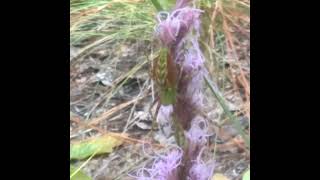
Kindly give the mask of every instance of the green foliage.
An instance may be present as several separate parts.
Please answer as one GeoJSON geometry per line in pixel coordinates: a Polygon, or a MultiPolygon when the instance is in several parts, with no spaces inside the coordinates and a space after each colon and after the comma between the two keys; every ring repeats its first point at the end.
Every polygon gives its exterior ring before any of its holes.
{"type": "Polygon", "coordinates": [[[151,41],[153,30],[155,23],[155,19],[154,17],[156,12],[151,2],[152,1],[139,1],[119,0],[115,1],[107,0],[71,0],[70,8],[70,44],[74,46],[84,46],[91,42],[101,38],[105,38],[109,37],[110,41],[108,42],[118,42],[122,40],[142,40],[151,41]]]}
{"type": "Polygon", "coordinates": [[[70,152],[70,159],[84,159],[94,154],[96,154],[109,153],[113,151],[113,148],[122,144],[122,142],[121,140],[108,135],[104,135],[106,136],[99,137],[91,140],[81,142],[74,144],[71,145],[70,152]]]}
{"type": "MultiPolygon", "coordinates": [[[[71,177],[70,180],[93,180],[83,172],[80,170],[79,170],[76,174],[71,177]]],[[[74,167],[75,166],[70,165],[70,174],[72,174],[76,171],[77,171],[78,168],[74,167]]]]}
{"type": "Polygon", "coordinates": [[[152,3],[157,10],[158,11],[167,11],[171,10],[174,6],[175,4],[175,0],[151,0],[152,3]]]}
{"type": "Polygon", "coordinates": [[[247,147],[250,148],[250,139],[248,135],[245,132],[240,123],[239,119],[237,119],[235,115],[233,115],[226,103],[225,100],[222,95],[221,96],[218,90],[213,84],[207,77],[205,77],[205,81],[211,91],[212,92],[219,103],[228,117],[231,121],[233,125],[241,135],[243,138],[247,147]]]}
{"type": "Polygon", "coordinates": [[[162,105],[167,105],[174,104],[176,101],[176,90],[173,88],[169,88],[171,87],[167,88],[161,91],[160,94],[160,101],[162,105]]]}

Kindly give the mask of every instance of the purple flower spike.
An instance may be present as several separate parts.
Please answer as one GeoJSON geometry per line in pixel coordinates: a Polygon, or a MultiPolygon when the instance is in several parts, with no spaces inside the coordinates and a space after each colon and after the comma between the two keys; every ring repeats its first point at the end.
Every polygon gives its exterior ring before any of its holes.
{"type": "Polygon", "coordinates": [[[178,180],[178,167],[181,163],[183,153],[181,149],[180,148],[177,150],[173,150],[170,152],[165,156],[160,156],[154,161],[153,165],[150,169],[146,168],[143,168],[137,171],[137,176],[131,176],[138,180],[178,180]]]}
{"type": "Polygon", "coordinates": [[[177,115],[185,130],[189,129],[192,119],[196,116],[196,112],[201,109],[203,105],[202,100],[204,95],[201,93],[203,85],[203,77],[206,73],[205,69],[203,65],[204,59],[201,52],[199,48],[196,39],[191,43],[192,47],[187,51],[187,53],[183,58],[177,59],[178,63],[182,68],[181,77],[179,81],[178,88],[178,93],[179,97],[174,107],[174,111],[177,115]]]}
{"type": "Polygon", "coordinates": [[[181,164],[182,154],[183,154],[181,150],[173,150],[166,156],[161,158],[157,161],[155,163],[153,168],[154,172],[156,175],[157,179],[162,180],[178,180],[177,174],[178,176],[178,171],[177,167],[181,164]]]}
{"type": "Polygon", "coordinates": [[[207,136],[208,138],[207,130],[207,126],[206,121],[202,118],[198,116],[197,117],[193,119],[190,130],[185,134],[189,144],[187,151],[187,154],[190,160],[196,160],[199,155],[202,148],[207,142],[207,136]],[[202,127],[201,128],[201,123],[204,126],[202,127]]]}
{"type": "Polygon", "coordinates": [[[210,163],[196,162],[192,167],[189,172],[189,175],[188,180],[211,180],[211,179],[213,175],[214,167],[214,163],[210,163]]]}
{"type": "Polygon", "coordinates": [[[183,25],[189,29],[196,21],[199,21],[200,14],[204,11],[202,11],[198,9],[187,7],[183,7],[185,8],[180,8],[173,11],[171,16],[178,19],[183,25]]]}
{"type": "Polygon", "coordinates": [[[173,105],[167,106],[161,106],[157,118],[158,124],[172,124],[172,113],[184,130],[187,146],[183,149],[173,150],[165,156],[160,156],[156,158],[151,168],[142,168],[137,173],[137,179],[142,180],[208,180],[212,178],[213,171],[214,167],[214,163],[206,163],[201,160],[201,154],[207,142],[207,121],[198,114],[201,110],[203,106],[203,77],[207,72],[204,66],[204,57],[200,49],[198,41],[200,34],[200,15],[204,11],[187,6],[193,0],[177,0],[173,11],[169,12],[159,12],[157,16],[158,24],[155,29],[156,36],[162,42],[161,46],[169,49],[176,66],[176,70],[179,75],[177,82],[175,82],[177,92],[176,101],[173,105]]]}
{"type": "Polygon", "coordinates": [[[195,161],[189,171],[189,175],[187,179],[188,180],[211,180],[211,179],[213,175],[214,167],[214,163],[213,161],[206,163],[204,163],[201,159],[202,153],[204,149],[203,147],[200,151],[196,161],[195,161]]]}
{"type": "Polygon", "coordinates": [[[167,46],[171,45],[175,40],[176,42],[176,36],[178,35],[180,28],[180,22],[175,18],[171,18],[170,14],[167,12],[160,12],[157,16],[157,18],[159,22],[159,24],[156,29],[157,36],[159,37],[163,44],[167,45],[167,46]],[[163,21],[162,17],[165,16],[165,18],[163,21]]]}
{"type": "Polygon", "coordinates": [[[183,67],[185,71],[190,71],[188,72],[192,73],[192,70],[200,70],[204,62],[204,60],[203,56],[200,51],[198,46],[197,43],[193,42],[193,48],[190,48],[187,53],[185,57],[185,59],[183,63],[183,67]]]}
{"type": "Polygon", "coordinates": [[[165,12],[159,12],[157,16],[157,21],[158,19],[159,23],[156,29],[156,34],[165,46],[170,46],[174,44],[179,44],[179,43],[193,25],[197,25],[198,27],[200,14],[203,11],[193,8],[185,7],[183,8],[179,8],[175,10],[171,13],[165,12]]]}
{"type": "Polygon", "coordinates": [[[197,117],[193,119],[190,130],[186,133],[186,137],[192,142],[198,144],[202,146],[205,145],[206,141],[206,137],[208,136],[206,133],[207,128],[207,124],[205,120],[202,118],[198,116],[197,117]],[[202,125],[203,127],[200,126],[202,125]]]}

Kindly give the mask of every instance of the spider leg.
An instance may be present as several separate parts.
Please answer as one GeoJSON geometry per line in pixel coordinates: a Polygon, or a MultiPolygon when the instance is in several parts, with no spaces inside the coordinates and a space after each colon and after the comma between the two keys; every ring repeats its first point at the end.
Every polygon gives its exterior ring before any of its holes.
{"type": "Polygon", "coordinates": [[[149,113],[152,119],[152,121],[151,134],[153,134],[153,130],[157,130],[157,122],[156,124],[157,117],[160,107],[161,103],[160,105],[160,101],[159,97],[157,97],[149,109],[149,113]],[[157,105],[155,115],[153,115],[152,110],[152,108],[156,105],[157,105]]]}
{"type": "Polygon", "coordinates": [[[158,129],[157,126],[158,128],[157,118],[161,105],[160,101],[158,101],[156,109],[155,116],[153,117],[152,126],[152,130],[157,130],[158,129]]]}

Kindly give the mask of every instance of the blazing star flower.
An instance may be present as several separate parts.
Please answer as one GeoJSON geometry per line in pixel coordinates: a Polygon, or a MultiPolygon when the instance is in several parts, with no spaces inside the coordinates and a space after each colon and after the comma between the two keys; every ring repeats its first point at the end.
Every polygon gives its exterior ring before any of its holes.
{"type": "Polygon", "coordinates": [[[178,180],[178,167],[181,163],[183,153],[181,149],[179,148],[174,150],[173,150],[166,155],[164,156],[159,156],[154,162],[151,168],[143,168],[138,170],[137,172],[137,176],[131,176],[138,180],[178,180]]]}
{"type": "MultiPolygon", "coordinates": [[[[199,9],[186,6],[192,1],[190,0],[177,0],[176,5],[171,12],[159,12],[157,15],[158,24],[155,29],[156,35],[165,47],[170,49],[171,54],[176,65],[177,71],[181,75],[177,83],[177,100],[175,105],[174,103],[173,111],[177,116],[178,120],[185,130],[189,130],[191,121],[196,115],[196,110],[201,109],[202,103],[202,93],[201,95],[204,68],[203,66],[204,58],[199,47],[198,40],[200,33],[200,16],[203,11],[199,9]]],[[[168,117],[168,113],[164,113],[164,117],[168,117]]]]}
{"type": "Polygon", "coordinates": [[[212,178],[214,169],[214,163],[207,163],[201,162],[198,162],[194,163],[189,172],[189,176],[188,176],[187,180],[210,180],[212,178]]]}
{"type": "Polygon", "coordinates": [[[182,151],[175,150],[171,152],[166,156],[161,158],[155,163],[153,168],[153,172],[155,175],[156,179],[163,180],[177,180],[178,178],[178,169],[177,167],[181,164],[182,152],[182,151]]]}
{"type": "Polygon", "coordinates": [[[197,116],[197,117],[193,119],[191,126],[191,127],[188,132],[185,133],[185,135],[187,139],[189,145],[186,152],[189,158],[189,159],[194,160],[198,157],[201,150],[207,142],[207,137],[209,136],[207,133],[207,123],[204,119],[199,116],[197,116]],[[200,126],[202,125],[203,127],[200,126]]]}
{"type": "Polygon", "coordinates": [[[203,97],[202,91],[203,85],[203,77],[206,73],[203,63],[204,63],[204,59],[196,40],[194,38],[191,42],[191,47],[187,51],[184,57],[177,62],[183,71],[180,72],[181,76],[178,83],[177,93],[179,98],[174,106],[174,113],[176,113],[179,118],[179,120],[183,126],[186,131],[190,128],[192,119],[197,115],[197,110],[201,110],[203,105],[202,101],[203,97]]]}
{"type": "Polygon", "coordinates": [[[137,171],[135,178],[139,180],[208,180],[212,177],[214,166],[212,162],[206,163],[201,160],[203,150],[207,141],[207,121],[197,114],[202,107],[202,97],[203,77],[206,72],[204,65],[204,58],[199,46],[198,39],[200,35],[200,16],[203,11],[193,8],[187,6],[192,0],[177,0],[176,5],[171,12],[159,12],[157,16],[158,24],[155,29],[156,35],[162,43],[161,45],[169,49],[172,54],[179,76],[177,83],[177,98],[175,104],[168,106],[161,106],[156,120],[161,124],[171,123],[173,112],[185,132],[186,141],[187,146],[183,152],[181,148],[175,149],[171,151],[166,155],[156,157],[154,162],[151,168],[142,168],[137,171]]]}
{"type": "Polygon", "coordinates": [[[181,25],[182,25],[188,29],[192,27],[194,25],[198,25],[199,21],[200,13],[204,12],[203,11],[195,8],[188,7],[184,7],[184,8],[175,9],[171,14],[171,17],[174,18],[178,19],[181,23],[181,25]]]}
{"type": "MultiPolygon", "coordinates": [[[[181,85],[180,89],[185,89],[185,96],[187,96],[191,97],[201,93],[202,89],[203,77],[206,73],[204,66],[203,67],[204,62],[204,58],[199,48],[199,46],[196,40],[192,38],[192,48],[189,49],[182,65],[183,72],[187,75],[185,76],[186,80],[186,83],[181,85]]],[[[193,98],[193,102],[202,102],[202,100],[198,98],[193,98]]],[[[197,104],[198,107],[201,104],[197,104]]]]}
{"type": "Polygon", "coordinates": [[[167,12],[159,12],[157,16],[157,20],[159,21],[159,24],[156,29],[156,36],[161,40],[164,45],[168,46],[172,44],[175,41],[180,29],[180,23],[178,19],[174,18],[172,18],[170,14],[167,12]]]}
{"type": "Polygon", "coordinates": [[[199,18],[202,11],[198,9],[187,7],[183,7],[185,8],[181,8],[175,9],[172,13],[166,12],[159,12],[157,16],[157,19],[159,23],[157,27],[156,28],[156,35],[162,42],[165,46],[171,46],[175,44],[177,45],[184,37],[191,27],[196,27],[196,29],[200,29],[198,27],[200,22],[199,18]]]}
{"type": "Polygon", "coordinates": [[[197,161],[194,161],[191,168],[190,167],[189,173],[187,179],[188,180],[210,180],[212,177],[214,169],[214,163],[213,161],[209,162],[206,163],[201,160],[201,158],[204,148],[202,148],[196,160],[197,161]]]}

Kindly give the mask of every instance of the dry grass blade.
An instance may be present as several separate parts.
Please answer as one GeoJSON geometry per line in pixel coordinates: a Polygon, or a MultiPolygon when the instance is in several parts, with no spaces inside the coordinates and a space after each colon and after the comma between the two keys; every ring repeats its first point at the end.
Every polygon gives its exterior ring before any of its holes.
{"type": "MultiPolygon", "coordinates": [[[[71,36],[70,41],[71,45],[75,45],[83,47],[93,40],[111,37],[112,40],[116,40],[139,39],[146,38],[146,40],[150,40],[155,21],[152,17],[154,10],[150,1],[130,0],[81,0],[78,2],[75,0],[71,0],[70,19],[71,23],[70,34],[71,36]],[[145,34],[145,36],[141,38],[140,34],[145,34]]],[[[82,55],[87,54],[92,46],[97,46],[103,40],[99,40],[83,49],[76,59],[71,59],[74,60],[79,59],[82,55]]]]}
{"type": "Polygon", "coordinates": [[[77,63],[80,63],[79,59],[88,53],[94,48],[110,40],[112,40],[113,36],[107,36],[105,37],[100,39],[86,46],[80,50],[79,50],[78,54],[73,57],[70,61],[70,65],[73,66],[77,63]]]}
{"type": "Polygon", "coordinates": [[[105,104],[108,104],[110,99],[111,99],[114,94],[124,85],[129,78],[145,65],[145,64],[149,62],[145,59],[144,60],[142,63],[138,64],[132,68],[129,72],[128,72],[122,77],[125,77],[123,81],[118,85],[115,87],[109,92],[105,95],[100,98],[101,100],[97,103],[95,105],[89,112],[87,118],[88,120],[91,115],[91,114],[95,109],[96,108],[100,105],[102,101],[106,98],[106,100],[105,104]]]}
{"type": "Polygon", "coordinates": [[[215,22],[215,20],[219,11],[220,6],[221,2],[218,0],[217,2],[216,0],[214,7],[215,7],[212,13],[211,22],[211,29],[210,27],[211,33],[210,37],[211,41],[211,47],[213,48],[215,47],[214,36],[214,31],[212,26],[214,26],[215,22]]]}
{"type": "MultiPolygon", "coordinates": [[[[147,144],[152,146],[153,147],[162,148],[166,147],[164,145],[150,142],[148,141],[132,138],[127,135],[129,134],[121,133],[122,134],[117,133],[109,132],[98,127],[96,126],[98,125],[90,125],[83,122],[82,122],[83,120],[72,118],[70,120],[79,124],[80,128],[84,128],[88,127],[96,130],[100,132],[101,135],[105,135],[107,134],[110,136],[121,139],[122,140],[125,142],[133,144],[139,143],[142,144],[147,144]]],[[[93,138],[88,138],[91,139],[93,138]]]]}
{"type": "Polygon", "coordinates": [[[136,102],[144,98],[145,97],[139,97],[137,98],[136,98],[127,102],[121,104],[114,107],[107,111],[103,113],[98,117],[90,120],[89,125],[96,125],[100,123],[102,121],[108,118],[112,115],[124,108],[130,105],[131,104],[136,102]]]}

